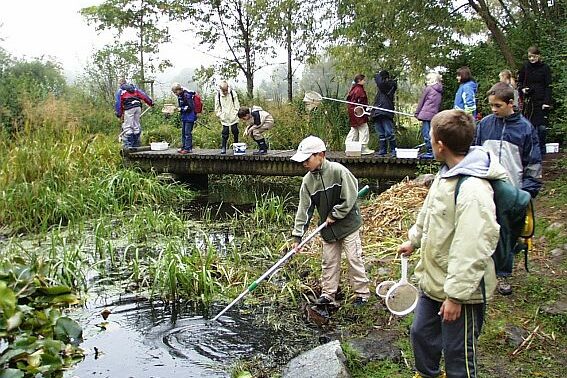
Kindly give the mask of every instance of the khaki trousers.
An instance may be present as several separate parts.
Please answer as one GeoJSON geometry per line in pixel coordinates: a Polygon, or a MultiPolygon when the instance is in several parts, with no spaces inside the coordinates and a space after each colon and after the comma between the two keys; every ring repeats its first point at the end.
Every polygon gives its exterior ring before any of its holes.
{"type": "Polygon", "coordinates": [[[358,141],[363,145],[368,145],[369,141],[369,128],[367,123],[365,123],[357,127],[351,127],[349,132],[345,140],[345,144],[347,142],[354,142],[358,141]]]}
{"type": "Polygon", "coordinates": [[[339,285],[341,268],[341,252],[345,251],[349,267],[349,277],[352,288],[356,296],[366,299],[370,297],[370,291],[368,287],[368,282],[362,257],[362,246],[359,231],[357,230],[341,240],[331,243],[323,242],[322,277],[322,294],[334,300],[339,285]]]}

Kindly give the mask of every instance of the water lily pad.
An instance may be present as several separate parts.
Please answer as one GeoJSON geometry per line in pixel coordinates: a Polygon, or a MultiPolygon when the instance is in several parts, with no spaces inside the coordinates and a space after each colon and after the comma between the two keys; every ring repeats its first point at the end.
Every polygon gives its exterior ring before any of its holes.
{"type": "Polygon", "coordinates": [[[7,287],[6,283],[0,280],[0,308],[6,315],[11,316],[14,314],[16,305],[16,297],[14,293],[11,289],[7,287]]]}
{"type": "Polygon", "coordinates": [[[70,343],[74,345],[78,345],[82,340],[82,329],[79,324],[75,321],[68,317],[62,317],[58,319],[54,328],[54,334],[55,338],[62,341],[66,343],[70,343]]]}
{"type": "Polygon", "coordinates": [[[8,368],[10,369],[5,369],[1,371],[0,372],[0,378],[22,378],[24,377],[24,373],[22,371],[15,369],[8,368]]]}

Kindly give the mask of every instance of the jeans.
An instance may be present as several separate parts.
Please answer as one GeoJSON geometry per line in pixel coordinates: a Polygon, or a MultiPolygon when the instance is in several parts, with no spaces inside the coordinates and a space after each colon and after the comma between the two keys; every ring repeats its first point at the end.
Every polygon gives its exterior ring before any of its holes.
{"type": "Polygon", "coordinates": [[[182,121],[182,135],[181,139],[182,145],[182,149],[187,150],[192,150],[192,131],[194,126],[194,122],[192,121],[182,121]]]}
{"type": "Polygon", "coordinates": [[[427,154],[432,152],[431,140],[430,135],[430,121],[423,120],[422,122],[422,126],[421,131],[423,140],[425,144],[427,154]]]}
{"type": "Polygon", "coordinates": [[[130,134],[125,136],[123,142],[124,140],[124,147],[128,148],[133,147],[139,147],[141,143],[140,144],[140,139],[141,133],[136,133],[138,134],[130,134]]]}
{"type": "Polygon", "coordinates": [[[374,119],[374,127],[377,134],[378,134],[379,140],[386,140],[390,141],[395,139],[394,131],[394,127],[393,120],[389,118],[382,117],[374,119]]]}

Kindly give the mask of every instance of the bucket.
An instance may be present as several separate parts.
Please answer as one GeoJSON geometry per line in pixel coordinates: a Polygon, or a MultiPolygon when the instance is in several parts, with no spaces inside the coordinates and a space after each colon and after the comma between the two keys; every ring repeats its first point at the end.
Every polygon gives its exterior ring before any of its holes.
{"type": "Polygon", "coordinates": [[[345,152],[346,156],[361,156],[361,151],[362,147],[361,142],[355,141],[357,142],[345,142],[345,147],[346,145],[345,152]]]}
{"type": "Polygon", "coordinates": [[[559,151],[559,143],[546,143],[545,148],[546,146],[546,153],[558,153],[559,151]]]}
{"type": "Polygon", "coordinates": [[[246,150],[247,146],[246,143],[232,143],[234,155],[242,155],[246,154],[246,150]]]}
{"type": "Polygon", "coordinates": [[[419,149],[417,148],[410,149],[396,148],[396,157],[399,158],[407,158],[416,159],[418,155],[419,149]]]}
{"type": "Polygon", "coordinates": [[[165,142],[151,142],[150,145],[150,149],[153,151],[160,151],[167,150],[169,147],[169,143],[165,142]]]}

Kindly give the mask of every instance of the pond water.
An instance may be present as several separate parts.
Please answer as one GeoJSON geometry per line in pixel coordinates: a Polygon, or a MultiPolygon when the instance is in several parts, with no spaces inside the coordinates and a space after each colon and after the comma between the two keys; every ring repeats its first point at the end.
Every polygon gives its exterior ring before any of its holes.
{"type": "MultiPolygon", "coordinates": [[[[253,317],[240,314],[236,311],[231,311],[214,323],[200,315],[205,310],[193,308],[189,305],[181,305],[174,307],[168,304],[151,304],[146,300],[133,294],[105,295],[102,287],[99,293],[92,293],[93,299],[82,309],[76,310],[70,315],[82,324],[84,331],[84,341],[81,345],[86,355],[84,360],[64,376],[72,377],[230,377],[230,366],[240,358],[248,358],[254,355],[271,355],[294,338],[285,331],[275,332],[256,323],[253,317]],[[101,314],[105,309],[111,312],[105,321],[101,314]]],[[[217,313],[222,307],[215,306],[210,310],[217,313]]]]}
{"type": "MultiPolygon", "coordinates": [[[[307,326],[298,333],[297,330],[280,330],[276,332],[266,325],[261,324],[253,313],[242,314],[238,304],[215,322],[209,320],[223,309],[224,305],[214,305],[208,309],[195,307],[190,304],[151,303],[144,298],[112,283],[112,279],[102,281],[94,277],[88,295],[89,299],[84,307],[73,310],[69,315],[79,322],[83,328],[84,342],[80,345],[85,351],[85,358],[70,371],[65,373],[65,377],[205,377],[230,377],[231,367],[240,359],[261,358],[271,366],[282,364],[294,356],[317,338],[317,330],[307,326]],[[111,311],[106,320],[102,316],[103,311],[111,311]]],[[[238,212],[245,212],[251,209],[257,196],[268,191],[287,194],[292,192],[288,181],[265,182],[261,180],[251,183],[226,185],[221,182],[212,185],[208,193],[203,193],[186,211],[197,220],[207,209],[213,218],[221,219],[238,212]]],[[[226,247],[235,237],[227,230],[211,230],[208,234],[195,237],[196,246],[214,245],[221,255],[226,252],[226,247]]]]}

